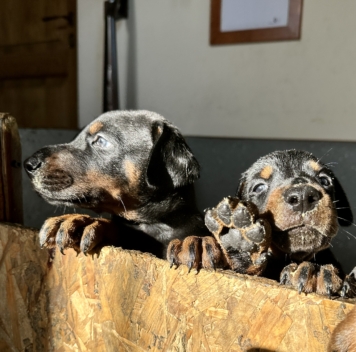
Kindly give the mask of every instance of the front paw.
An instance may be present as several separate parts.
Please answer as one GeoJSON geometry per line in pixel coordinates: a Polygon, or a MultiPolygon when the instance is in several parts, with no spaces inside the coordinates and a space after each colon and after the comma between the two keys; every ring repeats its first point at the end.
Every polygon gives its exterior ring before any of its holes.
{"type": "Polygon", "coordinates": [[[280,284],[289,285],[297,289],[299,293],[303,292],[308,293],[314,292],[319,294],[328,296],[340,294],[343,283],[338,274],[338,270],[331,264],[319,266],[319,265],[308,262],[303,262],[298,265],[295,263],[290,264],[283,269],[280,276],[280,284]]]}
{"type": "Polygon", "coordinates": [[[256,275],[260,275],[265,270],[269,256],[268,249],[271,242],[271,228],[269,224],[266,220],[258,218],[258,211],[253,203],[241,201],[238,198],[228,197],[222,200],[216,207],[208,210],[205,215],[205,223],[208,228],[213,234],[220,245],[223,249],[229,267],[236,272],[256,275]]]}
{"type": "Polygon", "coordinates": [[[208,236],[204,237],[192,236],[188,236],[183,240],[175,239],[170,242],[167,249],[167,259],[170,263],[171,267],[174,265],[178,266],[182,264],[188,266],[190,272],[194,267],[197,271],[201,268],[214,269],[221,266],[223,258],[221,250],[215,239],[208,236]]]}
{"type": "Polygon", "coordinates": [[[42,248],[54,248],[57,246],[63,255],[64,250],[68,248],[73,248],[77,253],[82,252],[85,254],[91,254],[98,246],[104,242],[104,238],[111,232],[113,231],[113,226],[110,220],[99,218],[93,218],[87,215],[81,214],[69,214],[47,219],[40,230],[39,236],[40,238],[40,244],[42,248]]]}

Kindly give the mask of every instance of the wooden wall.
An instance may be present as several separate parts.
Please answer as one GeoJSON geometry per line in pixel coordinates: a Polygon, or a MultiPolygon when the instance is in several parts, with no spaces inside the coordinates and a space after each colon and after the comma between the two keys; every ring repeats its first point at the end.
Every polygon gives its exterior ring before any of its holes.
{"type": "Polygon", "coordinates": [[[325,351],[331,331],[353,307],[353,303],[327,299],[314,294],[304,295],[269,280],[235,274],[231,272],[210,272],[203,270],[197,275],[193,272],[187,274],[187,268],[170,269],[168,264],[149,255],[110,247],[105,247],[97,257],[76,256],[74,251],[68,250],[64,256],[57,252],[52,260],[47,251],[39,248],[36,231],[0,223],[0,351],[7,351],[163,351],[294,351],[325,351]]]}

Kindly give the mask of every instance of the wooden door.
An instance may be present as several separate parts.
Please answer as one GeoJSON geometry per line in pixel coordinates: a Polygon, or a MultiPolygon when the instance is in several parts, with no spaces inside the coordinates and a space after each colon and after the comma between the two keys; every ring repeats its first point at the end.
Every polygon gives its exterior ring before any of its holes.
{"type": "Polygon", "coordinates": [[[37,0],[33,1],[15,0],[1,0],[0,21],[0,112],[7,112],[16,117],[19,127],[44,128],[77,128],[77,85],[76,40],[76,0],[37,0]]]}

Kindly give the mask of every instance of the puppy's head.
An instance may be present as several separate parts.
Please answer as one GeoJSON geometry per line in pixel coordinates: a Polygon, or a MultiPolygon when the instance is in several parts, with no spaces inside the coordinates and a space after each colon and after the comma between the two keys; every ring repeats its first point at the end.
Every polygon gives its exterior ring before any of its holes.
{"type": "Polygon", "coordinates": [[[237,195],[243,200],[248,200],[255,203],[263,217],[267,218],[273,227],[272,242],[275,249],[289,254],[297,260],[308,259],[315,253],[328,247],[332,238],[336,235],[338,228],[338,217],[340,225],[349,225],[352,221],[352,214],[346,197],[341,187],[333,173],[328,167],[311,154],[303,151],[290,150],[275,152],[262,157],[243,174],[237,195]]]}
{"type": "Polygon", "coordinates": [[[73,206],[88,208],[98,212],[107,212],[124,215],[133,214],[136,210],[157,198],[166,197],[179,188],[193,183],[199,176],[199,165],[190,150],[177,128],[161,116],[155,113],[146,111],[114,111],[103,114],[86,127],[71,143],[49,146],[41,149],[24,162],[25,168],[32,181],[35,191],[51,204],[73,206]]]}

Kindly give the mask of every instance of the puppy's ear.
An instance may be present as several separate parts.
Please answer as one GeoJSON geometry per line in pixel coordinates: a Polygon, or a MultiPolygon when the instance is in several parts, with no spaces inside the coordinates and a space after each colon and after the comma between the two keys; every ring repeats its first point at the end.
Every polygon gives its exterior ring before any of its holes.
{"type": "Polygon", "coordinates": [[[334,198],[335,196],[335,206],[337,209],[338,221],[341,226],[350,226],[353,222],[353,215],[348,200],[344,191],[341,185],[335,176],[333,180],[335,192],[334,198]]]}
{"type": "Polygon", "coordinates": [[[173,188],[181,187],[192,183],[199,178],[199,165],[180,132],[172,125],[161,122],[155,122],[152,127],[152,136],[154,144],[147,169],[147,182],[151,185],[163,187],[162,186],[173,188]]]}

